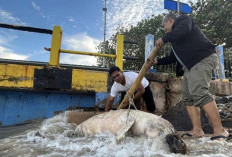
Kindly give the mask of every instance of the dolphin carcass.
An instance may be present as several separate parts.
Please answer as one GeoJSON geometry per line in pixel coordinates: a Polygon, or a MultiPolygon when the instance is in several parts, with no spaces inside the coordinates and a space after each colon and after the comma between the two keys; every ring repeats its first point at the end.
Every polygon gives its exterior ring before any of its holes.
{"type": "Polygon", "coordinates": [[[171,152],[178,153],[186,154],[187,152],[186,144],[176,135],[174,133],[174,129],[171,123],[159,116],[149,113],[137,110],[122,109],[124,110],[119,110],[107,112],[102,113],[92,117],[78,125],[75,130],[75,135],[91,135],[104,133],[108,132],[112,133],[116,135],[116,140],[119,141],[125,136],[129,130],[133,135],[145,135],[154,138],[159,136],[164,135],[171,151],[171,152]]]}

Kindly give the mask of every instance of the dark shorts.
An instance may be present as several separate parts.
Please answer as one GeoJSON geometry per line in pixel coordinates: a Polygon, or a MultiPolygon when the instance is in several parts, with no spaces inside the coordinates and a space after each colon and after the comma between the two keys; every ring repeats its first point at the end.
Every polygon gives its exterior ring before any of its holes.
{"type": "Polygon", "coordinates": [[[148,111],[153,112],[156,110],[155,102],[154,101],[152,92],[149,86],[149,85],[145,88],[145,92],[142,96],[146,104],[146,107],[148,111]]]}
{"type": "Polygon", "coordinates": [[[212,76],[212,72],[215,70],[219,63],[219,59],[216,53],[215,53],[211,55],[202,60],[194,66],[189,70],[185,69],[182,86],[182,100],[186,105],[198,107],[202,107],[206,104],[214,100],[214,99],[213,95],[209,93],[210,81],[211,83],[212,76]]]}

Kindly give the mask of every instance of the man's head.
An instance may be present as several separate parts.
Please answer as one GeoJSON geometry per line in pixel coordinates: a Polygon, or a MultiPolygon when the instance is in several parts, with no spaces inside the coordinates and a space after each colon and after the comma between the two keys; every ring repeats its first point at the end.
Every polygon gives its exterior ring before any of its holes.
{"type": "Polygon", "coordinates": [[[176,15],[172,13],[170,13],[166,15],[163,20],[162,24],[165,32],[168,33],[166,32],[171,32],[173,24],[176,18],[176,15]]]}
{"type": "Polygon", "coordinates": [[[122,71],[121,71],[119,67],[115,66],[114,66],[109,69],[109,73],[113,80],[117,82],[118,83],[122,83],[124,79],[124,76],[122,71]]]}

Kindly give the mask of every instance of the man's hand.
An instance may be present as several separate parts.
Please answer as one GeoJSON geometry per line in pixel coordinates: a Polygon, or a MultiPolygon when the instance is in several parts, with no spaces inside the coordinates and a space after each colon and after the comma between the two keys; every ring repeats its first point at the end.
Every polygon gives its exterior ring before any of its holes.
{"type": "Polygon", "coordinates": [[[114,97],[110,96],[107,101],[105,108],[105,112],[110,111],[110,110],[112,106],[114,101],[114,97]]]}
{"type": "Polygon", "coordinates": [[[150,67],[151,67],[158,63],[158,62],[156,58],[153,60],[148,60],[148,63],[150,67]]]}
{"type": "Polygon", "coordinates": [[[161,39],[163,38],[159,38],[155,43],[155,46],[159,47],[157,48],[162,48],[164,44],[163,40],[161,39]]]}
{"type": "Polygon", "coordinates": [[[133,100],[138,100],[141,96],[142,98],[143,93],[144,95],[145,89],[141,83],[140,84],[137,89],[135,94],[133,100]]]}

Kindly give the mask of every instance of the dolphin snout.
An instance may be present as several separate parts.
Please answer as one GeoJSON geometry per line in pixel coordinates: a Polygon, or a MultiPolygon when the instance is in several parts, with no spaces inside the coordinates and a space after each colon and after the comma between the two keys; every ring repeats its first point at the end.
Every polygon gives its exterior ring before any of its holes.
{"type": "Polygon", "coordinates": [[[167,134],[165,138],[167,143],[169,147],[171,152],[176,153],[187,154],[187,147],[185,143],[181,138],[174,134],[167,134]]]}

